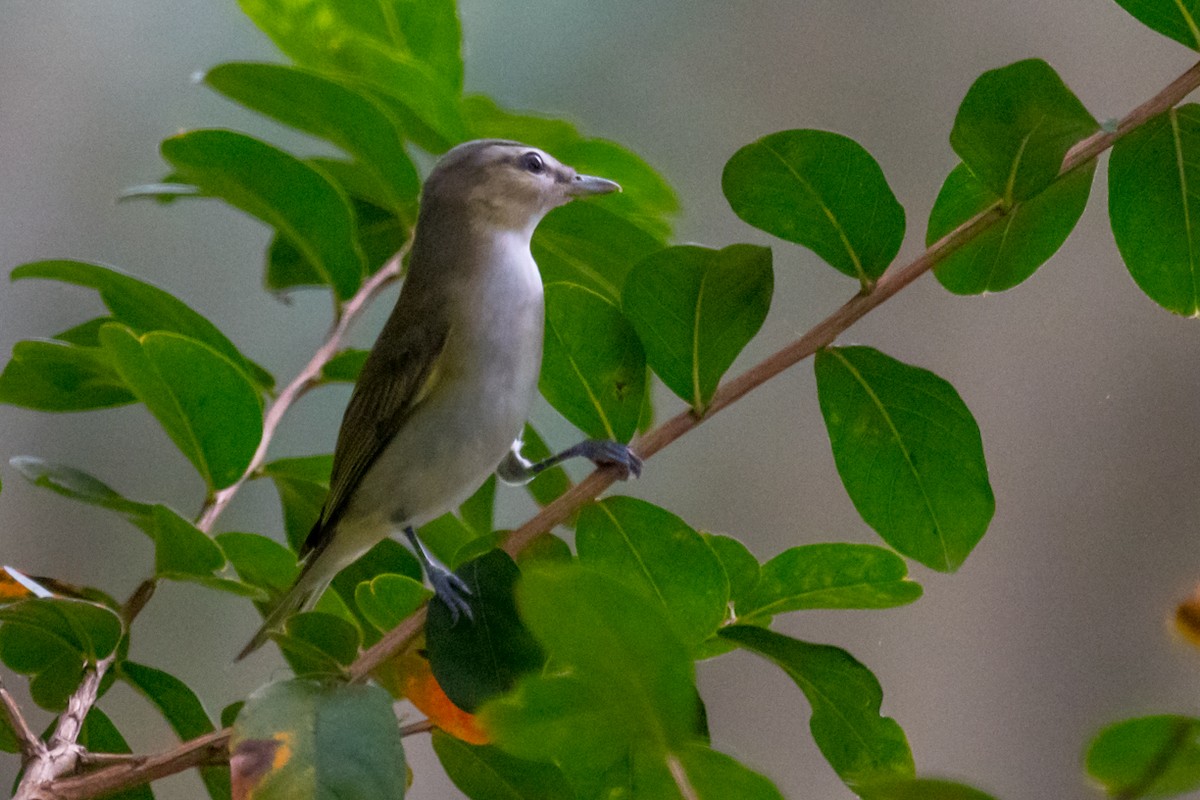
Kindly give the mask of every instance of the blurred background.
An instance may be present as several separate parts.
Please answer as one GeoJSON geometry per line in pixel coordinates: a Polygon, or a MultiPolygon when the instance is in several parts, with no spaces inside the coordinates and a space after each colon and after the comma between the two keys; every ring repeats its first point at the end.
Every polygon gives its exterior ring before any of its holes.
{"type": "MultiPolygon", "coordinates": [[[[874,671],[885,689],[884,710],[906,729],[921,775],[960,778],[1002,798],[1098,796],[1081,775],[1081,750],[1098,727],[1129,715],[1200,711],[1200,653],[1177,640],[1165,620],[1199,579],[1200,323],[1171,316],[1138,292],[1118,257],[1107,225],[1104,160],[1089,208],[1063,251],[1026,283],[1002,295],[956,299],[925,277],[843,336],[934,371],[955,385],[980,423],[998,505],[990,531],[957,575],[912,568],[926,595],[914,605],[890,611],[793,614],[780,622],[787,634],[845,647],[874,671]]],[[[462,1],[468,89],[489,93],[504,105],[559,114],[641,152],[677,188],[682,204],[677,240],[720,246],[742,240],[773,245],[777,293],[766,327],[734,367],[734,373],[790,340],[850,297],[857,287],[803,249],[762,236],[732,215],[719,190],[722,165],[738,147],[776,130],[809,126],[849,134],[876,156],[909,217],[903,260],[920,252],[928,210],[955,161],[947,139],[958,103],[979,72],[1028,57],[1045,57],[1099,120],[1122,116],[1190,66],[1196,55],[1144,28],[1110,0],[912,0],[905,2],[810,0],[462,1]]],[[[194,74],[225,60],[278,60],[272,47],[229,2],[134,0],[1,0],[0,16],[0,268],[55,256],[100,261],[152,280],[211,317],[247,353],[285,380],[305,361],[325,331],[329,303],[321,293],[299,293],[286,305],[259,291],[267,229],[219,203],[115,203],[122,188],[162,176],[157,142],[181,128],[223,126],[247,130],[303,153],[321,148],[233,106],[194,82],[194,74]]],[[[665,504],[697,528],[735,534],[763,559],[800,542],[877,540],[855,513],[836,476],[807,361],[721,414],[648,463],[643,480],[618,489],[665,504]]],[[[154,421],[139,407],[59,417],[0,406],[0,563],[125,595],[151,567],[149,542],[122,519],[30,487],[6,464],[11,455],[32,454],[84,468],[129,496],[195,513],[203,487],[154,421]]],[[[788,798],[850,798],[810,740],[804,697],[779,669],[737,652],[698,668],[716,746],[770,776],[788,798]]],[[[282,661],[270,650],[235,666],[231,658],[258,622],[248,602],[181,584],[166,584],[138,622],[132,658],[169,670],[193,686],[214,712],[280,673],[282,661]]],[[[55,283],[0,284],[0,355],[21,338],[49,336],[98,312],[95,294],[55,283]]],[[[329,451],[347,393],[335,388],[307,398],[287,421],[273,456],[329,451]]],[[[160,750],[173,736],[140,698],[119,685],[101,703],[140,752],[160,750]]],[[[281,534],[272,488],[251,485],[222,519],[220,528],[281,534]]],[[[424,736],[409,739],[416,800],[460,796],[439,772],[424,736]]],[[[157,783],[160,798],[201,797],[200,781],[188,774],[157,783]]],[[[502,522],[519,523],[530,510],[522,491],[502,491],[502,522]]],[[[543,407],[537,417],[555,445],[569,444],[575,433],[543,407]]],[[[356,332],[364,346],[374,337],[388,300],[356,332]]],[[[0,765],[0,786],[16,769],[10,757],[0,765]]],[[[680,404],[663,395],[659,411],[672,415],[680,404]]]]}

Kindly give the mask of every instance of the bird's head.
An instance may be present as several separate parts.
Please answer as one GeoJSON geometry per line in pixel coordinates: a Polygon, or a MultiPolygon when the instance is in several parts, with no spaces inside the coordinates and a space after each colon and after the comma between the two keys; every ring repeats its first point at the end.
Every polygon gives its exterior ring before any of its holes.
{"type": "Polygon", "coordinates": [[[532,230],[545,214],[577,197],[620,191],[620,185],[607,179],[580,174],[540,149],[513,141],[487,139],[467,142],[448,151],[438,162],[426,181],[423,191],[422,206],[460,209],[471,217],[469,222],[513,230],[532,230]]]}

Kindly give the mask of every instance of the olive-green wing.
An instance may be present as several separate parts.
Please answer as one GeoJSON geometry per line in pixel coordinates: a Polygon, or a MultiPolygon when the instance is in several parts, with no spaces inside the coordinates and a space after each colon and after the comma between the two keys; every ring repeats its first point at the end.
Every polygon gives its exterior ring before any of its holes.
{"type": "Polygon", "coordinates": [[[390,320],[380,338],[384,345],[377,344],[367,358],[344,415],[334,454],[329,494],[320,518],[308,536],[301,551],[301,556],[320,548],[345,510],[351,496],[372,464],[437,382],[439,361],[444,351],[449,326],[426,320],[420,325],[396,325],[390,320]]]}

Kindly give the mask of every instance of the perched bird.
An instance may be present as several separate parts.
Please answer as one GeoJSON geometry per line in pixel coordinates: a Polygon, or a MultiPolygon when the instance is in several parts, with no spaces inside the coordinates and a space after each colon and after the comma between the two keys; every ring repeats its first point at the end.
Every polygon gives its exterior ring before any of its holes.
{"type": "Polygon", "coordinates": [[[506,140],[477,140],[454,147],[440,159],[425,182],[406,276],[398,301],[366,360],[346,410],[335,448],[329,494],[320,517],[302,546],[302,572],[238,658],[253,652],[294,612],[311,607],[336,574],[384,538],[401,529],[411,542],[437,595],[455,617],[470,613],[468,587],[424,550],[414,529],[462,503],[493,472],[511,484],[527,481],[543,469],[575,455],[621,468],[623,477],[640,472],[641,462],[624,444],[590,439],[536,465],[520,456],[520,436],[536,391],[542,354],[544,318],[543,286],[529,246],[536,226],[549,211],[578,197],[619,191],[618,183],[580,174],[537,148],[506,140]]]}

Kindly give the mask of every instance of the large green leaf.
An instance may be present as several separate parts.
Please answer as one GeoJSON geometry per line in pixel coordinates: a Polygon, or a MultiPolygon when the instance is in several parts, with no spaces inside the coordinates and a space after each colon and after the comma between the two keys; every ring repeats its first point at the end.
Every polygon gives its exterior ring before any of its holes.
{"type": "Polygon", "coordinates": [[[323,683],[298,679],[269,684],[252,694],[236,718],[230,741],[231,764],[236,797],[247,797],[251,791],[255,800],[333,800],[337,798],[403,799],[407,778],[403,747],[391,697],[380,687],[323,683]]]}
{"type": "Polygon", "coordinates": [[[727,800],[732,797],[741,800],[784,800],[779,791],[766,777],[753,771],[733,758],[701,744],[689,744],[672,751],[666,759],[639,758],[635,760],[630,789],[633,796],[651,798],[658,800],[727,800]]]}
{"type": "Polygon", "coordinates": [[[518,589],[518,604],[523,620],[546,649],[555,669],[522,679],[515,690],[485,705],[478,716],[496,746],[520,758],[558,764],[582,796],[591,796],[580,787],[601,783],[605,771],[633,752],[662,761],[671,749],[694,741],[698,703],[692,662],[683,643],[675,637],[659,605],[611,578],[576,565],[529,567],[518,589]]]}
{"type": "Polygon", "coordinates": [[[284,53],[304,67],[363,84],[383,96],[402,118],[407,135],[426,149],[436,153],[468,137],[458,106],[462,67],[457,65],[457,22],[447,0],[424,2],[345,3],[338,0],[238,0],[242,9],[284,53]]]}
{"type": "Polygon", "coordinates": [[[1185,316],[1200,316],[1200,201],[1196,201],[1200,177],[1200,105],[1190,103],[1156,117],[1116,142],[1109,164],[1109,214],[1115,241],[1130,273],[1143,292],[1166,309],[1185,316]]]}
{"type": "Polygon", "coordinates": [[[812,707],[810,728],[818,747],[842,780],[853,790],[883,779],[913,777],[914,763],[904,732],[893,719],[881,715],[882,690],[873,674],[843,649],[804,642],[754,626],[733,625],[722,629],[719,636],[775,662],[797,683],[812,707]]]}
{"type": "Polygon", "coordinates": [[[364,259],[355,238],[355,223],[348,199],[327,177],[299,159],[277,148],[243,134],[221,130],[199,130],[177,135],[162,141],[162,155],[182,177],[197,186],[207,195],[218,197],[265,223],[286,236],[341,300],[348,299],[359,287],[365,271],[364,259]]]}
{"type": "Polygon", "coordinates": [[[576,800],[576,795],[557,768],[552,765],[515,758],[492,746],[475,746],[435,729],[432,735],[432,745],[447,775],[459,790],[472,800],[576,800]]]}
{"type": "MultiPolygon", "coordinates": [[[[944,287],[957,294],[978,294],[1009,289],[1028,278],[1062,246],[1082,214],[1089,197],[1095,166],[1094,161],[1080,167],[1032,198],[1014,205],[1004,219],[982,232],[936,265],[933,272],[944,287]]],[[[959,164],[947,177],[931,212],[926,237],[926,245],[931,245],[977,214],[1001,200],[977,179],[964,164],[959,164]]]]}
{"type": "Polygon", "coordinates": [[[225,63],[209,71],[204,79],[211,87],[241,104],[290,126],[331,142],[356,159],[372,178],[377,198],[386,201],[385,207],[411,222],[415,219],[415,207],[421,183],[415,168],[405,152],[402,134],[391,117],[366,94],[348,85],[312,71],[283,65],[259,63],[225,63]]]}
{"type": "Polygon", "coordinates": [[[726,370],[764,323],[774,290],[770,249],[738,243],[718,251],[696,246],[677,246],[657,252],[637,264],[625,282],[621,305],[645,348],[647,361],[668,387],[688,403],[698,415],[704,412],[726,370]]]}
{"type": "Polygon", "coordinates": [[[204,343],[244,369],[253,382],[263,389],[270,389],[274,383],[270,374],[244,356],[224,334],[204,316],[167,292],[153,285],[106,266],[73,260],[48,260],[25,264],[14,269],[10,276],[12,280],[35,279],[53,280],[96,290],[112,318],[93,320],[54,338],[86,347],[97,347],[99,331],[106,321],[120,322],[138,334],[160,331],[174,332],[204,343]]]}
{"type": "Polygon", "coordinates": [[[729,583],[729,601],[736,604],[752,591],[759,581],[761,570],[759,562],[743,543],[734,537],[718,534],[704,533],[703,537],[718,558],[727,576],[729,583]]]}
{"type": "Polygon", "coordinates": [[[1196,0],[1115,0],[1118,4],[1138,20],[1152,29],[1187,46],[1194,50],[1200,50],[1200,3],[1196,0]]]}
{"type": "Polygon", "coordinates": [[[471,619],[454,619],[444,602],[430,603],[426,625],[426,648],[432,672],[439,685],[454,704],[469,712],[475,711],[482,703],[509,690],[521,676],[539,670],[546,656],[518,616],[513,593],[520,573],[511,558],[502,550],[494,549],[488,553],[465,563],[455,571],[470,589],[471,619]]]}
{"type": "Polygon", "coordinates": [[[191,462],[211,489],[223,488],[235,482],[244,472],[258,446],[262,432],[262,404],[260,396],[239,367],[205,344],[174,333],[154,332],[139,336],[119,325],[109,324],[101,330],[100,339],[122,379],[159,422],[175,444],[191,462]]]}
{"type": "Polygon", "coordinates": [[[294,553],[286,547],[272,539],[259,534],[236,532],[225,532],[216,536],[215,540],[242,581],[249,585],[257,587],[272,595],[280,594],[291,586],[297,576],[298,570],[294,553]]]}
{"type": "Polygon", "coordinates": [[[294,551],[298,552],[319,516],[328,493],[332,464],[332,454],[277,459],[264,465],[259,474],[272,480],[276,487],[282,506],[287,541],[294,551]]]}
{"type": "Polygon", "coordinates": [[[1067,151],[1076,143],[1100,129],[1097,122],[1047,63],[1039,59],[1029,59],[983,73],[970,88],[959,108],[950,137],[951,146],[980,182],[1007,205],[1033,197],[1047,187],[1058,174],[1067,151]]]}
{"type": "Polygon", "coordinates": [[[733,211],[746,222],[780,238],[807,247],[836,269],[866,284],[880,276],[897,253],[904,236],[905,216],[877,162],[856,142],[839,134],[816,130],[788,130],[766,136],[740,149],[726,164],[722,176],[722,189],[733,211]]]}
{"type": "Polygon", "coordinates": [[[950,572],[960,566],[987,529],[995,508],[978,426],[953,386],[931,372],[907,365],[868,347],[825,348],[816,355],[815,368],[820,406],[825,419],[838,472],[859,514],[894,549],[934,569],[950,572]]]}
{"type": "Polygon", "coordinates": [[[565,417],[591,437],[627,442],[636,430],[645,388],[645,356],[635,331],[614,303],[593,290],[573,284],[553,283],[545,288],[546,317],[544,354],[539,386],[544,397],[565,417]]]}
{"type": "MultiPolygon", "coordinates": [[[[178,737],[184,741],[212,732],[215,728],[207,712],[194,692],[179,679],[161,670],[129,661],[118,664],[118,673],[122,679],[140,693],[159,710],[178,737]]],[[[228,766],[200,766],[201,777],[212,800],[228,800],[230,796],[230,776],[228,766]]]]}
{"type": "Polygon", "coordinates": [[[827,543],[798,546],[787,550],[763,564],[754,588],[736,604],[739,621],[750,622],[757,617],[767,617],[795,610],[819,608],[888,608],[913,602],[921,596],[921,586],[907,577],[907,567],[903,559],[885,548],[862,544],[827,543]]]}
{"type": "Polygon", "coordinates": [[[614,302],[619,302],[626,277],[634,264],[665,246],[663,238],[646,231],[610,208],[601,204],[575,202],[554,210],[537,227],[532,242],[532,251],[545,284],[564,282],[581,285],[598,292],[614,302]]]}
{"type": "Polygon", "coordinates": [[[576,533],[576,549],[583,564],[642,591],[646,597],[659,604],[671,622],[672,628],[685,644],[693,647],[714,633],[725,617],[729,593],[729,582],[719,559],[704,538],[677,516],[653,504],[630,497],[610,497],[585,507],[580,513],[576,533]]]}
{"type": "Polygon", "coordinates": [[[992,796],[974,788],[957,782],[935,779],[910,778],[898,780],[887,780],[856,790],[863,800],[995,800],[992,796]]]}
{"type": "Polygon", "coordinates": [[[204,533],[174,511],[163,505],[156,505],[146,528],[156,543],[155,568],[156,576],[181,580],[205,579],[225,565],[226,559],[220,547],[204,533]]]}
{"type": "Polygon", "coordinates": [[[112,407],[134,402],[135,398],[116,373],[103,351],[95,347],[85,347],[58,341],[26,340],[15,343],[12,357],[0,375],[0,403],[43,411],[81,411],[112,407]]]}
{"type": "Polygon", "coordinates": [[[432,594],[420,581],[406,575],[390,574],[381,574],[368,581],[359,582],[355,594],[355,604],[366,620],[381,632],[390,630],[416,611],[432,594]]]}
{"type": "Polygon", "coordinates": [[[1113,797],[1131,798],[1175,796],[1200,789],[1200,718],[1176,715],[1160,715],[1125,720],[1106,727],[1090,743],[1086,756],[1086,769],[1089,776],[1096,781],[1113,797]]]}

